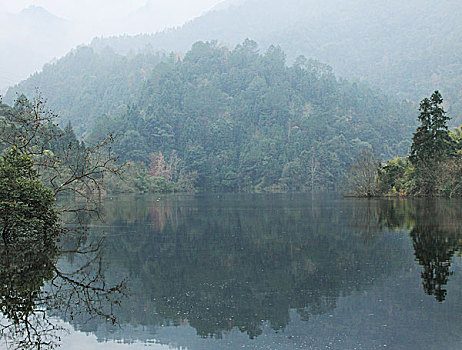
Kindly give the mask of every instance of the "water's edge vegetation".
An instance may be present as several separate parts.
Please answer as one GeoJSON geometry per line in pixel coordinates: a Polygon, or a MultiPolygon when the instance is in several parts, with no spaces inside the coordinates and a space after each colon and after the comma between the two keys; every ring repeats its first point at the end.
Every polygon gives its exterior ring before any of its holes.
{"type": "MultiPolygon", "coordinates": [[[[4,30],[0,38],[7,63],[0,73],[0,140],[0,347],[18,350],[49,350],[66,345],[65,334],[93,335],[99,344],[113,340],[123,347],[166,345],[169,349],[211,350],[262,349],[424,349],[458,348],[462,342],[462,131],[462,92],[461,2],[418,0],[411,4],[399,0],[342,2],[338,0],[223,0],[217,8],[177,28],[154,34],[96,38],[88,45],[79,46],[7,90],[2,84],[28,68],[20,63],[40,60],[41,51],[50,55],[60,44],[54,39],[70,37],[71,22],[35,5],[16,14],[0,13],[4,30]],[[33,46],[26,37],[32,27],[36,32],[33,46]]],[[[152,0],[140,0],[146,4],[128,16],[158,24],[147,9],[163,5],[152,0]]],[[[71,347],[94,349],[84,341],[71,339],[71,347]]],[[[181,10],[198,3],[185,1],[181,10]]]]}
{"type": "MultiPolygon", "coordinates": [[[[174,191],[253,192],[271,192],[337,190],[345,178],[346,171],[364,148],[372,148],[381,160],[406,155],[414,123],[411,104],[402,102],[359,83],[352,83],[334,76],[330,67],[319,62],[300,56],[289,67],[284,53],[279,47],[271,46],[263,55],[254,41],[246,40],[231,50],[214,42],[197,42],[184,57],[172,54],[168,57],[141,55],[124,59],[109,50],[99,54],[88,48],[81,48],[50,66],[30,81],[31,86],[45,86],[45,97],[51,96],[50,104],[75,128],[77,136],[90,146],[106,135],[115,135],[112,151],[126,165],[125,182],[112,177],[107,179],[108,189],[119,192],[170,192],[174,191]],[[99,91],[106,91],[101,99],[99,91]]],[[[14,112],[16,108],[3,106],[0,115],[14,112]]]]}
{"type": "Polygon", "coordinates": [[[411,148],[408,156],[394,159],[382,164],[376,158],[372,150],[364,150],[350,169],[349,178],[349,186],[352,194],[359,197],[376,197],[391,196],[406,197],[410,196],[433,197],[441,196],[452,197],[460,197],[462,193],[462,128],[455,128],[452,132],[448,128],[448,122],[450,118],[446,113],[443,107],[443,98],[439,92],[435,91],[430,98],[426,98],[421,101],[419,109],[420,113],[418,117],[420,124],[413,135],[411,148]]]}

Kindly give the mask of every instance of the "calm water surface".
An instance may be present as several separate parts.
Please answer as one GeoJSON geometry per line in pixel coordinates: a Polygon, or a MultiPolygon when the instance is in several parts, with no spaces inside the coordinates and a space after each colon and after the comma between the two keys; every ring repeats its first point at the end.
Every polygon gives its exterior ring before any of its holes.
{"type": "MultiPolygon", "coordinates": [[[[126,280],[128,292],[112,310],[118,322],[115,326],[100,317],[89,318],[85,312],[70,314],[63,307],[46,313],[71,331],[60,341],[64,349],[205,349],[462,349],[462,202],[453,200],[362,200],[297,194],[293,195],[189,195],[138,197],[119,197],[107,200],[105,225],[89,220],[89,230],[78,237],[65,238],[61,243],[65,249],[105,237],[100,268],[108,285],[126,280]]],[[[75,268],[82,261],[78,253],[62,254],[56,264],[63,270],[75,268]]],[[[74,304],[80,305],[78,299],[71,299],[74,304]]]]}

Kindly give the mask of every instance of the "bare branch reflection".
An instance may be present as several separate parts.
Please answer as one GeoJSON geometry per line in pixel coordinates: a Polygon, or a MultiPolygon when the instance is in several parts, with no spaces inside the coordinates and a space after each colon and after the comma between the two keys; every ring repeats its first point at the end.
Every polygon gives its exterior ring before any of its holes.
{"type": "Polygon", "coordinates": [[[66,237],[78,236],[76,249],[65,250],[61,241],[62,236],[48,237],[30,235],[14,239],[8,245],[0,244],[0,306],[1,310],[0,335],[10,349],[53,349],[59,345],[64,329],[60,317],[72,319],[77,315],[83,315],[89,319],[101,318],[113,324],[117,323],[114,310],[126,294],[125,281],[111,285],[106,282],[102,251],[104,240],[82,244],[81,240],[85,230],[81,227],[77,230],[66,230],[66,237]],[[72,264],[62,264],[57,261],[67,261],[62,257],[74,255],[72,264]]]}

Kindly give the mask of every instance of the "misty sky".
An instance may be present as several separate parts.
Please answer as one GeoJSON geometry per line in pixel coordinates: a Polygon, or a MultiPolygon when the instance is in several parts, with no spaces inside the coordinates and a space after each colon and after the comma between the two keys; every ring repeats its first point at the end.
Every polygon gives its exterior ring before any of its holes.
{"type": "Polygon", "coordinates": [[[154,33],[172,27],[179,26],[192,19],[201,15],[224,0],[0,0],[0,44],[9,54],[0,56],[0,95],[9,86],[18,82],[38,70],[46,63],[53,59],[61,57],[78,45],[88,43],[95,37],[128,34],[133,35],[141,33],[154,33]],[[42,15],[43,11],[36,9],[17,16],[22,10],[32,6],[41,7],[55,16],[65,19],[67,21],[53,21],[42,15]]]}
{"type": "Polygon", "coordinates": [[[145,5],[149,2],[150,7],[155,9],[160,13],[168,17],[168,22],[172,25],[177,25],[182,23],[203,13],[222,1],[223,0],[13,0],[0,0],[0,11],[10,12],[14,13],[32,5],[43,7],[57,16],[76,21],[85,21],[108,20],[126,17],[129,14],[135,12],[141,7],[145,5]]]}

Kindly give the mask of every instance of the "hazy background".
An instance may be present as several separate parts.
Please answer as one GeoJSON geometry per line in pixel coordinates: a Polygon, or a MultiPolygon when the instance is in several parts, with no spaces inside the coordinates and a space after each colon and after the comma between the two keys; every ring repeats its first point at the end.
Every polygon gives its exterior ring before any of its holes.
{"type": "Polygon", "coordinates": [[[0,93],[4,93],[7,87],[16,83],[38,70],[46,63],[55,58],[61,57],[74,47],[80,44],[89,43],[93,37],[126,34],[149,33],[156,32],[169,27],[179,26],[211,9],[222,0],[102,0],[14,0],[0,0],[0,43],[3,53],[0,57],[0,93]]]}
{"type": "MultiPolygon", "coordinates": [[[[262,51],[273,45],[279,45],[285,51],[289,64],[299,55],[318,60],[331,66],[337,76],[366,83],[402,100],[417,102],[437,89],[441,91],[445,99],[445,107],[453,118],[454,127],[462,122],[462,24],[460,17],[462,1],[441,0],[436,4],[431,0],[386,0],[284,0],[200,0],[194,1],[178,0],[90,1],[26,0],[12,1],[0,0],[0,43],[3,53],[0,57],[0,92],[6,95],[4,101],[11,102],[18,91],[31,95],[36,86],[46,93],[53,78],[37,77],[11,89],[5,94],[6,87],[14,85],[56,58],[62,57],[77,45],[87,44],[98,53],[109,47],[119,55],[128,56],[142,52],[176,53],[183,56],[195,42],[217,40],[219,44],[231,48],[249,38],[256,41],[262,51]]],[[[75,63],[68,71],[77,69],[75,63]]],[[[84,66],[90,62],[80,62],[84,66]]]]}

